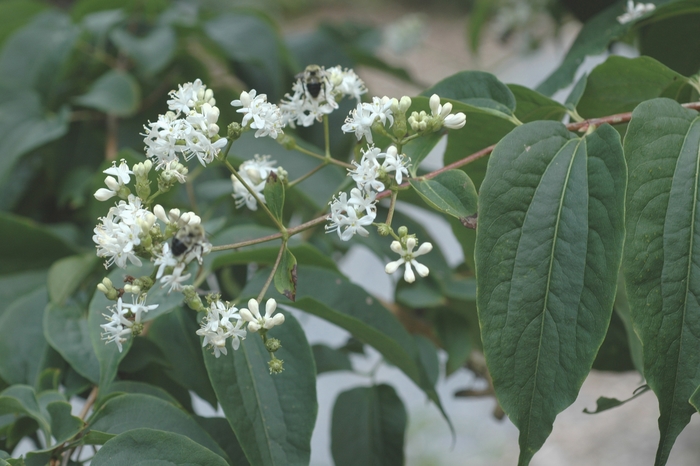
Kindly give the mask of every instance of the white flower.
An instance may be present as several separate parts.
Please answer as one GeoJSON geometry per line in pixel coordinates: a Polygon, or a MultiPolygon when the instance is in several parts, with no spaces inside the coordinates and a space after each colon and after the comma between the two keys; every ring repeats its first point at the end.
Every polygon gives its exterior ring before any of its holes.
{"type": "Polygon", "coordinates": [[[103,173],[110,175],[105,178],[105,183],[108,188],[101,188],[96,191],[94,195],[97,200],[104,201],[116,196],[122,188],[130,182],[130,175],[134,174],[129,168],[125,160],[122,159],[118,167],[114,161],[111,168],[104,170],[103,173]]]}
{"type": "Polygon", "coordinates": [[[231,102],[232,107],[243,107],[237,110],[237,113],[243,113],[242,127],[249,127],[257,130],[255,134],[256,138],[268,136],[274,139],[283,133],[282,115],[278,106],[268,102],[266,94],[256,95],[256,90],[252,89],[249,93],[245,91],[242,92],[240,98],[231,102]]]}
{"type": "Polygon", "coordinates": [[[283,314],[279,314],[272,316],[276,309],[277,303],[273,298],[269,298],[265,305],[265,316],[261,316],[258,302],[254,299],[250,299],[248,303],[249,309],[244,308],[240,310],[240,316],[243,321],[248,322],[247,330],[251,332],[256,332],[262,328],[269,330],[275,326],[280,325],[284,322],[285,319],[283,314]]]}
{"type": "MultiPolygon", "coordinates": [[[[269,155],[261,156],[256,154],[253,159],[243,162],[240,166],[238,172],[241,177],[245,182],[257,195],[261,202],[265,203],[263,192],[267,179],[271,173],[277,173],[278,169],[273,165],[277,162],[269,160],[269,155]]],[[[232,196],[234,197],[236,206],[238,208],[245,204],[247,208],[254,211],[257,210],[257,200],[239,180],[233,175],[231,175],[233,190],[232,196]]]]}
{"type": "Polygon", "coordinates": [[[407,167],[408,162],[404,154],[398,154],[397,147],[391,145],[384,154],[384,160],[381,167],[386,172],[395,171],[395,179],[397,184],[401,184],[404,173],[407,177],[409,175],[407,167]]]}
{"type": "Polygon", "coordinates": [[[143,314],[158,307],[158,304],[150,305],[146,305],[146,295],[142,295],[137,298],[135,296],[132,304],[124,304],[121,297],[119,297],[116,304],[107,308],[113,313],[111,315],[103,314],[108,322],[100,325],[104,331],[101,335],[101,339],[107,340],[105,343],[116,342],[119,352],[122,352],[122,343],[127,342],[127,336],[134,334],[139,334],[142,330],[141,322],[143,314]]]}
{"type": "Polygon", "coordinates": [[[372,103],[358,103],[357,107],[351,111],[350,115],[346,118],[345,123],[341,128],[343,132],[355,132],[358,142],[364,136],[369,144],[373,142],[372,137],[371,128],[374,123],[378,121],[384,126],[388,120],[389,126],[393,125],[393,114],[391,110],[392,100],[385,96],[384,98],[373,97],[372,103]]]}
{"type": "Polygon", "coordinates": [[[163,275],[160,279],[160,281],[163,287],[169,286],[170,288],[168,294],[174,291],[181,291],[183,287],[182,283],[189,279],[191,276],[191,274],[182,275],[182,273],[185,269],[186,265],[185,263],[178,263],[174,268],[171,274],[167,275],[163,275]]]}
{"type": "Polygon", "coordinates": [[[196,79],[193,83],[186,83],[182,85],[178,85],[178,91],[170,91],[169,95],[172,99],[167,101],[170,110],[175,112],[188,114],[196,105],[196,101],[200,90],[204,90],[206,88],[200,79],[196,79]]]}
{"type": "Polygon", "coordinates": [[[341,240],[348,241],[356,234],[366,237],[370,234],[364,227],[372,224],[376,217],[376,208],[368,206],[371,202],[375,202],[373,197],[369,203],[364,197],[365,195],[360,189],[355,189],[350,193],[354,196],[349,202],[347,199],[347,193],[341,192],[338,198],[334,198],[330,203],[331,213],[327,218],[331,223],[325,227],[327,232],[337,231],[341,240]]]}
{"type": "Polygon", "coordinates": [[[633,0],[628,0],[625,11],[623,15],[617,17],[617,21],[621,24],[625,24],[634,20],[642,16],[647,13],[655,10],[655,5],[651,3],[644,4],[640,2],[640,3],[635,4],[633,0]]]}
{"type": "Polygon", "coordinates": [[[371,190],[378,192],[384,191],[385,187],[383,183],[377,179],[380,174],[380,170],[381,166],[376,157],[380,154],[380,149],[371,147],[367,152],[363,151],[363,156],[359,164],[353,160],[352,164],[356,167],[348,172],[359,188],[368,192],[371,190]]]}
{"type": "Polygon", "coordinates": [[[237,308],[218,300],[211,303],[207,311],[207,315],[202,319],[201,328],[195,333],[204,337],[202,346],[209,346],[214,352],[215,357],[219,357],[222,354],[227,355],[226,340],[229,336],[232,340],[232,346],[235,351],[240,347],[240,341],[246,337],[247,332],[242,327],[244,323],[239,313],[237,308]]]}
{"type": "Polygon", "coordinates": [[[406,264],[404,278],[406,282],[411,283],[415,281],[415,277],[411,265],[415,268],[417,273],[422,277],[426,277],[429,273],[429,268],[414,259],[431,251],[433,247],[431,243],[427,242],[422,243],[416,252],[412,252],[417,243],[415,238],[409,237],[406,241],[406,248],[404,248],[398,240],[391,243],[391,250],[400,255],[400,259],[388,263],[384,269],[387,274],[393,274],[402,264],[406,264]]]}
{"type": "Polygon", "coordinates": [[[453,115],[450,114],[452,110],[452,104],[448,102],[443,105],[440,104],[440,99],[437,94],[433,94],[430,99],[429,103],[432,115],[435,119],[437,129],[441,126],[447,127],[449,129],[460,129],[465,125],[466,117],[464,113],[460,112],[453,115]]]}

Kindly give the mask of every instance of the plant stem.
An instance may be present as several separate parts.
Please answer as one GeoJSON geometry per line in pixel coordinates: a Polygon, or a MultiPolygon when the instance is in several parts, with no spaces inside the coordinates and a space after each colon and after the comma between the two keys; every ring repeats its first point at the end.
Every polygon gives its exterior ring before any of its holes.
{"type": "Polygon", "coordinates": [[[294,180],[288,183],[288,187],[290,188],[299,183],[303,181],[311,176],[315,173],[319,171],[328,164],[324,162],[320,164],[313,169],[309,172],[294,180]]]}
{"type": "Polygon", "coordinates": [[[266,282],[262,288],[257,298],[258,303],[260,303],[265,295],[268,288],[272,281],[281,261],[284,251],[285,251],[287,242],[283,241],[279,250],[278,255],[274,264],[271,272],[266,282]]]}

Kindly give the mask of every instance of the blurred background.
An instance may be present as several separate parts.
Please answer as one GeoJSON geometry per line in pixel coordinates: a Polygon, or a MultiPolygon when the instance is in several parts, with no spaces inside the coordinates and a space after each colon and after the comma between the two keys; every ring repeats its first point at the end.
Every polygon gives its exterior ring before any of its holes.
{"type": "MultiPolygon", "coordinates": [[[[586,19],[616,2],[601,0],[583,2],[544,0],[459,1],[455,0],[287,0],[178,2],[134,0],[52,1],[0,0],[0,39],[4,47],[11,35],[46,14],[49,27],[39,24],[26,43],[40,48],[46,56],[59,52],[66,33],[55,24],[63,18],[93,32],[57,75],[33,73],[41,104],[54,113],[45,121],[55,134],[22,147],[8,143],[6,130],[3,152],[13,154],[0,161],[0,209],[44,223],[61,239],[85,246],[101,208],[91,198],[110,160],[141,154],[140,126],[164,111],[166,93],[180,83],[206,75],[206,84],[215,91],[222,112],[221,123],[237,117],[225,103],[237,97],[241,90],[255,88],[277,101],[287,92],[294,76],[309,63],[350,66],[366,81],[370,96],[413,96],[456,72],[476,69],[494,73],[501,81],[535,87],[557,67],[586,19]],[[118,79],[110,84],[124,89],[121,96],[100,94],[93,81],[115,65],[114,60],[132,63],[134,81],[118,79]],[[63,113],[67,105],[73,109],[70,118],[63,113]],[[67,152],[76,155],[70,159],[59,157],[67,152]]],[[[407,465],[515,465],[518,457],[517,429],[505,418],[501,420],[493,397],[455,396],[458,391],[478,392],[487,388],[486,382],[464,367],[439,380],[438,391],[457,431],[455,442],[439,412],[400,371],[384,364],[375,372],[376,382],[392,382],[407,407],[409,423],[405,452],[407,465]]],[[[585,383],[577,401],[557,418],[552,434],[532,462],[533,466],[612,464],[621,466],[652,464],[658,438],[656,398],[649,392],[618,408],[593,415],[583,413],[584,408],[594,411],[597,397],[627,399],[644,382],[637,371],[593,371],[585,383]]],[[[348,388],[369,383],[369,379],[343,370],[318,375],[319,414],[313,439],[311,465],[331,465],[330,430],[332,406],[337,395],[348,388]]],[[[382,272],[384,266],[365,246],[354,245],[342,259],[341,269],[355,282],[386,303],[393,302],[396,283],[382,272]]],[[[465,261],[450,224],[437,215],[407,207],[413,215],[422,216],[452,268],[465,261]]],[[[669,466],[700,465],[700,422],[696,415],[675,443],[669,466]]],[[[296,312],[311,342],[337,347],[350,336],[324,321],[296,312]]],[[[579,76],[603,61],[609,53],[637,56],[637,43],[614,45],[606,54],[587,58],[579,70],[579,76]]],[[[231,192],[228,179],[214,179],[196,194],[201,201],[215,201],[231,192]]],[[[350,355],[357,372],[372,370],[380,356],[368,347],[364,356],[350,355]]],[[[346,154],[353,145],[353,135],[334,138],[334,151],[346,154]]],[[[425,162],[426,170],[441,165],[440,146],[425,162]]],[[[195,396],[194,408],[205,416],[213,411],[195,396]]],[[[315,129],[300,133],[311,142],[318,142],[320,134],[315,129]]],[[[12,71],[0,62],[0,78],[13,79],[12,71]]],[[[562,102],[569,90],[560,90],[554,97],[562,102]]],[[[439,352],[443,373],[447,354],[439,352]]],[[[9,120],[7,106],[0,117],[9,120]]]]}

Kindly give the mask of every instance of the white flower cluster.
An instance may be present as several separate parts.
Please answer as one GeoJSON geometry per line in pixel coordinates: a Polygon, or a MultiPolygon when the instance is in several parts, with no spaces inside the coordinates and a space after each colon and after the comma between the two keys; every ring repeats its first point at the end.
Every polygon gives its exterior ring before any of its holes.
{"type": "Polygon", "coordinates": [[[198,78],[195,82],[179,85],[178,90],[169,92],[171,99],[167,101],[170,110],[163,115],[159,115],[158,120],[143,127],[145,130],[144,137],[146,156],[157,160],[156,169],[164,168],[168,162],[178,161],[181,154],[187,161],[196,156],[202,165],[210,164],[222,148],[226,146],[227,140],[218,136],[219,128],[217,124],[220,112],[218,108],[211,89],[207,89],[198,78]]]}
{"type": "MultiPolygon", "coordinates": [[[[354,132],[359,142],[364,136],[368,143],[372,144],[372,126],[377,122],[383,126],[388,122],[390,128],[393,124],[394,120],[392,107],[398,107],[399,103],[396,99],[391,99],[385,96],[381,98],[374,96],[371,103],[358,103],[357,107],[351,111],[350,115],[346,118],[345,123],[341,128],[343,132],[354,132]]],[[[410,98],[407,105],[410,106],[410,98]]]]}
{"type": "Polygon", "coordinates": [[[401,265],[405,264],[404,280],[410,284],[416,280],[411,266],[415,267],[417,273],[422,277],[426,277],[429,273],[428,267],[416,261],[415,257],[425,254],[431,251],[433,247],[431,243],[427,242],[422,243],[416,252],[412,251],[418,243],[414,237],[407,237],[405,241],[405,246],[399,241],[393,241],[390,246],[391,250],[401,256],[398,260],[390,262],[386,265],[385,270],[386,274],[393,274],[401,265]]]}
{"type": "Polygon", "coordinates": [[[274,139],[283,134],[283,120],[279,107],[267,101],[266,94],[256,94],[256,90],[253,89],[249,92],[243,91],[239,99],[231,101],[231,105],[235,107],[243,107],[236,111],[244,114],[241,125],[244,128],[256,129],[255,137],[257,138],[269,136],[274,139]]]}
{"type": "Polygon", "coordinates": [[[141,261],[135,253],[134,248],[141,244],[141,240],[147,236],[156,219],[155,215],[141,206],[141,199],[133,195],[129,195],[127,201],[122,200],[115,206],[110,208],[107,215],[99,219],[100,223],[95,227],[93,240],[96,244],[98,257],[106,258],[105,269],[114,264],[121,268],[125,268],[127,260],[136,265],[141,266],[141,261]]]}
{"type": "MultiPolygon", "coordinates": [[[[268,155],[262,156],[256,154],[253,159],[243,162],[239,168],[239,174],[245,182],[257,195],[261,202],[265,202],[263,191],[265,187],[266,181],[270,174],[278,172],[278,168],[274,167],[275,161],[270,161],[268,155]]],[[[235,200],[236,207],[239,208],[245,204],[247,208],[254,211],[258,209],[256,197],[233,175],[231,175],[233,187],[233,196],[235,200]]]]}
{"type": "Polygon", "coordinates": [[[211,302],[205,317],[202,320],[200,329],[196,331],[197,335],[203,336],[203,347],[207,346],[214,351],[214,355],[218,358],[222,353],[227,356],[226,341],[230,337],[233,350],[238,350],[241,340],[246,338],[247,331],[241,327],[245,324],[236,307],[218,300],[211,302]]]}
{"type": "Polygon", "coordinates": [[[104,201],[118,195],[126,185],[130,183],[131,179],[130,175],[133,175],[133,171],[129,169],[128,165],[125,160],[122,160],[118,167],[114,161],[112,167],[102,172],[109,175],[112,175],[105,178],[105,183],[108,187],[98,189],[94,195],[97,200],[104,201]]]}
{"type": "Polygon", "coordinates": [[[261,316],[257,300],[251,299],[248,304],[249,308],[238,309],[229,303],[225,303],[217,299],[211,302],[206,315],[202,320],[201,327],[196,333],[204,337],[202,347],[207,346],[214,351],[214,355],[218,358],[222,354],[227,355],[226,341],[230,337],[233,350],[237,350],[240,346],[240,341],[246,338],[248,332],[258,332],[261,328],[267,330],[283,323],[285,319],[283,314],[273,315],[278,304],[271,298],[265,303],[265,315],[261,316]],[[247,328],[242,328],[247,322],[247,328]]]}
{"type": "Polygon", "coordinates": [[[195,259],[202,265],[203,256],[211,252],[211,244],[206,240],[201,223],[201,218],[192,212],[185,212],[181,214],[179,209],[171,209],[167,214],[162,206],[156,205],[154,209],[154,215],[166,225],[166,231],[170,229],[176,231],[172,245],[167,242],[163,242],[160,252],[155,254],[154,265],[158,267],[156,277],[161,283],[163,287],[170,287],[169,293],[173,291],[182,291],[183,283],[190,278],[191,274],[182,275],[188,264],[195,259]]]}
{"type": "Polygon", "coordinates": [[[640,2],[635,4],[634,0],[628,0],[624,14],[617,17],[617,21],[621,24],[625,24],[630,22],[644,15],[649,12],[654,11],[656,7],[653,3],[648,3],[644,4],[640,2]]]}
{"type": "Polygon", "coordinates": [[[158,307],[158,304],[146,305],[146,295],[142,294],[137,297],[134,295],[132,304],[124,304],[121,297],[118,298],[116,304],[108,308],[111,314],[102,314],[109,322],[100,325],[104,331],[101,335],[101,339],[106,340],[106,343],[115,342],[120,352],[122,352],[122,343],[126,342],[129,336],[140,334],[143,329],[142,319],[143,314],[158,307]]]}
{"type": "Polygon", "coordinates": [[[345,97],[353,98],[359,101],[362,95],[367,92],[364,82],[350,69],[344,69],[339,66],[326,69],[320,67],[310,66],[305,72],[300,74],[292,87],[293,95],[286,94],[285,99],[279,104],[282,112],[283,124],[294,128],[298,125],[304,127],[312,126],[315,121],[321,121],[323,116],[331,113],[339,107],[337,101],[345,97]],[[319,85],[319,91],[315,96],[308,89],[309,85],[319,85]],[[310,84],[310,73],[313,73],[314,84],[310,84]]]}
{"type": "Polygon", "coordinates": [[[395,146],[390,146],[384,154],[378,147],[370,146],[367,151],[362,151],[361,163],[353,162],[355,168],[349,171],[348,175],[356,182],[356,187],[350,191],[350,199],[346,198],[348,193],[342,192],[330,202],[331,213],[328,219],[331,223],[325,227],[327,232],[336,231],[342,240],[348,241],[356,234],[367,237],[369,233],[364,227],[372,224],[376,217],[376,195],[386,189],[385,183],[391,180],[388,172],[394,172],[394,179],[397,184],[401,184],[404,175],[408,176],[408,161],[404,154],[399,154],[395,146]],[[384,159],[381,163],[378,159],[384,159]]]}

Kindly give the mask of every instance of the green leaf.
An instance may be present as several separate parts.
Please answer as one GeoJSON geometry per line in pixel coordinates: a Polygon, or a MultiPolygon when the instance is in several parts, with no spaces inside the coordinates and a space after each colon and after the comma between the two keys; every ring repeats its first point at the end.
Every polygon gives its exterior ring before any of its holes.
{"type": "Polygon", "coordinates": [[[687,402],[700,383],[700,330],[699,279],[695,265],[700,259],[700,216],[696,215],[699,209],[700,163],[700,119],[697,112],[686,109],[669,99],[656,99],[641,104],[635,109],[625,137],[625,152],[630,173],[627,194],[626,238],[624,268],[631,317],[642,344],[644,356],[644,374],[647,382],[658,397],[660,410],[659,425],[661,436],[656,458],[656,466],[665,464],[675,439],[689,421],[695,410],[687,402]]]}
{"type": "MultiPolygon", "coordinates": [[[[282,299],[281,302],[322,318],[346,330],[359,340],[374,347],[386,360],[400,369],[442,410],[437,393],[429,380],[426,369],[422,365],[416,344],[411,336],[389,311],[360,287],[349,282],[344,276],[329,270],[308,266],[298,268],[298,277],[297,300],[291,304],[282,299]]],[[[260,290],[265,277],[261,275],[246,285],[243,296],[252,295],[251,290],[260,290]]]]}
{"type": "Polygon", "coordinates": [[[200,397],[210,403],[212,407],[217,408],[217,399],[208,377],[202,355],[200,339],[196,334],[199,327],[194,318],[195,312],[188,309],[179,308],[168,314],[162,316],[154,321],[150,328],[148,336],[160,349],[170,363],[170,367],[166,372],[182,386],[197,393],[200,397]]]}
{"type": "Polygon", "coordinates": [[[391,386],[384,384],[368,387],[358,387],[341,393],[336,400],[333,410],[331,433],[331,449],[336,466],[371,465],[403,465],[405,460],[404,455],[404,446],[407,417],[403,403],[391,386]]]}
{"type": "Polygon", "coordinates": [[[225,418],[215,417],[207,417],[195,416],[195,419],[201,427],[209,433],[209,434],[227,454],[231,465],[238,466],[245,466],[249,465],[244,453],[229,424],[225,418]]]}
{"type": "Polygon", "coordinates": [[[418,138],[410,142],[403,147],[403,152],[410,160],[411,164],[409,168],[412,177],[415,177],[420,164],[430,153],[443,137],[442,132],[435,132],[422,137],[418,138]]]}
{"type": "Polygon", "coordinates": [[[447,377],[465,365],[472,348],[469,333],[469,322],[463,317],[446,309],[440,311],[435,318],[435,328],[444,348],[448,355],[445,371],[447,377]]]}
{"type": "Polygon", "coordinates": [[[353,368],[348,353],[339,349],[335,349],[323,344],[317,344],[312,346],[312,349],[317,372],[319,374],[326,372],[347,370],[352,372],[353,368]]]}
{"type": "Polygon", "coordinates": [[[48,404],[46,408],[50,416],[51,430],[52,435],[56,440],[54,445],[59,445],[75,436],[84,426],[84,422],[79,418],[71,415],[71,404],[65,401],[55,401],[48,404]]]}
{"type": "Polygon", "coordinates": [[[475,186],[469,177],[464,171],[458,170],[450,170],[441,173],[433,178],[420,181],[410,180],[411,185],[426,203],[435,210],[448,214],[461,220],[466,218],[476,213],[477,209],[477,194],[475,186]]]}
{"type": "Polygon", "coordinates": [[[515,116],[523,123],[540,120],[548,120],[561,121],[566,114],[566,107],[559,103],[535,91],[523,86],[515,84],[508,84],[507,86],[513,94],[516,101],[515,116]]]}
{"type": "Polygon", "coordinates": [[[433,94],[438,94],[441,99],[450,99],[460,101],[469,105],[497,111],[511,116],[516,107],[516,101],[515,97],[509,88],[490,73],[479,71],[462,71],[442,80],[420,94],[429,97],[433,94]]]}
{"type": "Polygon", "coordinates": [[[312,354],[303,330],[291,314],[285,313],[285,323],[271,330],[268,335],[279,339],[283,346],[275,353],[276,357],[284,361],[284,371],[280,374],[271,375],[268,368],[269,354],[258,335],[251,332],[238,349],[216,358],[206,350],[204,359],[211,381],[224,412],[250,463],[258,465],[308,464],[310,456],[310,442],[317,411],[315,368],[312,354]]]}
{"type": "Polygon", "coordinates": [[[0,274],[45,268],[49,266],[56,260],[76,252],[70,245],[44,227],[28,219],[10,214],[0,213],[0,237],[4,238],[0,243],[0,274]]]}
{"type": "Polygon", "coordinates": [[[569,109],[575,109],[579,102],[585,90],[587,83],[588,74],[583,74],[573,87],[571,91],[567,97],[565,104],[569,109]]]}
{"type": "Polygon", "coordinates": [[[162,26],[154,29],[143,37],[136,37],[131,34],[125,29],[116,29],[111,32],[110,37],[119,50],[123,52],[134,60],[138,67],[138,71],[145,76],[152,76],[160,72],[170,63],[174,56],[177,44],[177,38],[175,33],[171,27],[166,26],[162,26]]]}
{"type": "Polygon", "coordinates": [[[497,145],[490,159],[488,172],[480,191],[476,251],[477,299],[484,351],[497,396],[504,410],[520,431],[520,466],[527,465],[549,435],[555,416],[574,401],[605,336],[612,311],[623,240],[624,191],[626,172],[618,133],[607,124],[581,140],[568,132],[562,124],[554,122],[532,122],[517,128],[497,145]]]}
{"type": "Polygon", "coordinates": [[[590,411],[586,408],[582,411],[587,414],[596,414],[622,405],[636,398],[651,389],[647,385],[643,385],[634,390],[633,396],[625,400],[620,400],[613,398],[599,397],[596,402],[596,407],[595,411],[590,411]]]}
{"type": "Polygon", "coordinates": [[[54,263],[49,270],[47,285],[50,299],[52,303],[59,305],[65,304],[68,297],[72,295],[97,264],[99,260],[93,251],[82,255],[71,256],[60,260],[54,263]]]}
{"type": "Polygon", "coordinates": [[[602,64],[596,67],[588,76],[584,91],[576,107],[579,114],[584,118],[598,117],[632,111],[640,102],[662,96],[685,102],[690,96],[691,87],[688,83],[688,79],[655,60],[649,57],[628,58],[616,56],[611,56],[602,64]]]}
{"type": "Polygon", "coordinates": [[[34,391],[31,387],[24,385],[14,385],[0,392],[0,416],[5,414],[26,415],[35,420],[46,436],[46,438],[50,438],[51,432],[50,422],[48,419],[48,412],[42,412],[34,391]]]}
{"type": "Polygon", "coordinates": [[[134,115],[138,111],[141,101],[139,82],[131,75],[123,71],[111,70],[104,74],[93,83],[87,93],[73,99],[76,104],[95,109],[108,114],[120,117],[126,117],[134,115]]]}
{"type": "Polygon", "coordinates": [[[30,89],[17,89],[0,87],[0,151],[3,155],[0,159],[0,182],[5,182],[18,159],[23,155],[47,143],[60,138],[67,133],[71,112],[68,106],[61,107],[58,112],[52,112],[43,107],[38,92],[30,89]]]}
{"type": "Polygon", "coordinates": [[[44,315],[44,335],[49,344],[82,376],[94,383],[98,383],[100,374],[99,363],[90,338],[87,310],[75,303],[68,303],[64,305],[57,305],[53,303],[48,303],[44,315]]]}
{"type": "MultiPolygon", "coordinates": [[[[33,89],[41,93],[45,97],[51,95],[60,81],[62,75],[61,71],[64,67],[80,31],[78,27],[73,24],[68,16],[55,10],[51,10],[40,14],[34,17],[31,22],[11,36],[6,42],[0,53],[0,86],[16,89],[33,89]]],[[[22,137],[28,137],[24,133],[22,137]]]]}
{"type": "Polygon", "coordinates": [[[675,16],[664,18],[664,16],[670,15],[669,9],[671,5],[663,10],[659,16],[661,20],[641,27],[639,37],[639,49],[640,53],[657,59],[672,69],[688,76],[694,75],[700,71],[700,38],[697,27],[700,20],[697,1],[685,1],[672,6],[676,9],[675,16]]]}
{"type": "MultiPolygon", "coordinates": [[[[259,244],[239,249],[234,252],[225,252],[219,253],[212,262],[211,268],[215,270],[228,265],[241,264],[247,264],[253,262],[261,264],[271,265],[275,263],[280,247],[277,245],[269,246],[269,244],[259,244]]],[[[299,264],[313,265],[331,269],[337,271],[337,265],[334,260],[309,243],[303,243],[292,246],[288,246],[288,250],[296,257],[299,264]]],[[[240,227],[235,227],[230,230],[236,230],[240,227]]],[[[290,243],[295,242],[294,239],[290,239],[290,243]]],[[[237,241],[246,240],[242,238],[237,241]]],[[[252,238],[264,236],[260,235],[252,238]]]]}
{"type": "Polygon", "coordinates": [[[13,302],[0,317],[0,378],[11,384],[21,384],[34,385],[41,370],[47,343],[44,337],[42,324],[44,310],[48,301],[46,289],[42,287],[13,302]]]}
{"type": "Polygon", "coordinates": [[[278,221],[283,222],[283,211],[285,200],[285,192],[284,183],[279,178],[276,173],[271,172],[266,181],[263,193],[266,205],[278,221]]]}
{"type": "Polygon", "coordinates": [[[0,45],[4,43],[7,38],[19,28],[25,24],[38,13],[48,7],[41,2],[33,0],[7,0],[0,3],[0,45]]]}
{"type": "Polygon", "coordinates": [[[197,422],[183,410],[159,398],[141,394],[125,394],[113,397],[106,402],[93,414],[88,426],[90,430],[117,435],[129,431],[140,428],[150,428],[178,434],[185,436],[202,446],[221,456],[227,456],[214,440],[197,424],[197,422]]]}
{"type": "Polygon", "coordinates": [[[8,275],[0,276],[0,301],[6,305],[0,307],[0,317],[11,303],[23,296],[36,289],[41,288],[46,282],[47,270],[38,270],[8,275]]]}
{"type": "Polygon", "coordinates": [[[147,383],[135,381],[116,381],[109,385],[106,389],[102,390],[102,397],[106,398],[108,394],[119,393],[144,394],[159,398],[175,406],[179,406],[179,402],[174,397],[164,390],[156,386],[147,383]]]}
{"type": "Polygon", "coordinates": [[[186,466],[229,466],[223,458],[185,436],[174,433],[144,428],[140,428],[125,432],[108,441],[97,453],[92,459],[91,466],[122,466],[128,464],[162,464],[186,466]]]}
{"type": "Polygon", "coordinates": [[[297,285],[297,262],[295,257],[285,245],[281,260],[274,276],[274,284],[277,291],[292,301],[295,301],[297,285]]]}

